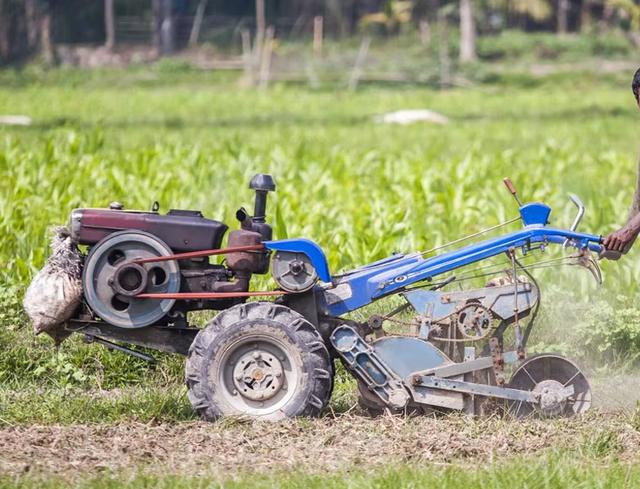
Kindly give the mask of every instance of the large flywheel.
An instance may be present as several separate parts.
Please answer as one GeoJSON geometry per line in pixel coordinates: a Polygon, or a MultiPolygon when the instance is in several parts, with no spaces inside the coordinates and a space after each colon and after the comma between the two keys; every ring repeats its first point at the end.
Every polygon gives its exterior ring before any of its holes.
{"type": "Polygon", "coordinates": [[[169,261],[135,264],[136,260],[172,255],[171,249],[157,237],[143,231],[124,231],[111,234],[102,240],[93,247],[86,260],[83,273],[83,285],[85,299],[94,312],[106,322],[122,328],[138,328],[150,325],[160,320],[168,313],[175,303],[175,299],[141,299],[134,297],[141,293],[177,293],[180,288],[180,275],[177,262],[169,261]]]}

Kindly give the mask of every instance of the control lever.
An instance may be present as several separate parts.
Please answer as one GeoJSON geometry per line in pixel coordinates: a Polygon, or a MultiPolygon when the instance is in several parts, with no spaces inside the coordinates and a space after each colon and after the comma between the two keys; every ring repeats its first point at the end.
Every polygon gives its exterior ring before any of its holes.
{"type": "MultiPolygon", "coordinates": [[[[569,194],[569,198],[578,209],[578,211],[570,228],[571,231],[575,231],[580,223],[584,215],[585,211],[585,207],[580,198],[575,194],[569,194]]],[[[567,248],[566,247],[569,243],[569,239],[566,239],[563,244],[563,247],[567,248]]]]}
{"type": "Polygon", "coordinates": [[[517,194],[517,191],[512,181],[508,177],[504,177],[503,181],[508,190],[512,195],[520,207],[523,205],[520,199],[517,194]]]}
{"type": "Polygon", "coordinates": [[[573,194],[569,194],[570,199],[578,209],[576,216],[570,228],[572,232],[576,230],[584,215],[585,211],[585,207],[581,200],[577,195],[573,194]]]}
{"type": "Polygon", "coordinates": [[[590,271],[598,284],[600,286],[603,282],[602,273],[598,264],[594,259],[590,251],[586,249],[582,249],[577,259],[577,264],[586,268],[590,271]]]}

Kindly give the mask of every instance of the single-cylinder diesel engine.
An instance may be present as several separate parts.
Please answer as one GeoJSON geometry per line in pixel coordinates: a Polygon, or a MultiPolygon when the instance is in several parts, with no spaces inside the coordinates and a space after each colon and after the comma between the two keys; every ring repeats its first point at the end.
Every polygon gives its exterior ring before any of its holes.
{"type": "Polygon", "coordinates": [[[82,282],[85,302],[92,314],[112,325],[122,328],[140,328],[154,324],[184,323],[187,311],[203,309],[223,309],[245,300],[239,297],[185,300],[177,301],[173,298],[154,299],[140,298],[141,294],[248,292],[251,274],[265,274],[269,269],[269,253],[259,250],[245,250],[272,238],[272,229],[265,219],[267,192],[276,190],[271,176],[259,174],[251,180],[250,187],[256,191],[255,207],[253,217],[243,207],[235,214],[242,227],[229,233],[228,248],[240,250],[226,254],[226,260],[221,264],[213,263],[202,252],[220,249],[228,226],[220,221],[208,219],[199,211],[173,209],[163,215],[159,213],[157,204],[149,211],[125,210],[121,203],[114,202],[106,209],[76,209],[71,213],[69,226],[71,239],[78,244],[87,246],[87,254],[84,261],[82,282]],[[179,259],[158,259],[179,254],[179,259]]]}

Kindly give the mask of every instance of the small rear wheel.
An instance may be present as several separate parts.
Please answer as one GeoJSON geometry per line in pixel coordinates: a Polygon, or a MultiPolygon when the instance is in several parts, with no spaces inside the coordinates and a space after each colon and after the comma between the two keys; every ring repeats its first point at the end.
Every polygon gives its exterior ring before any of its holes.
{"type": "Polygon", "coordinates": [[[516,368],[507,387],[534,392],[539,398],[539,403],[535,405],[520,401],[510,401],[507,406],[508,413],[517,418],[522,418],[534,416],[547,417],[571,417],[585,412],[590,408],[592,398],[589,384],[585,376],[575,363],[559,355],[547,353],[528,358],[516,368]],[[568,397],[565,393],[566,389],[573,391],[568,397]]]}
{"type": "Polygon", "coordinates": [[[186,367],[186,377],[191,404],[205,419],[212,420],[222,416],[246,416],[270,420],[277,420],[290,417],[318,415],[328,402],[332,386],[332,365],[326,346],[314,326],[297,313],[284,306],[268,303],[255,302],[236,306],[220,313],[199,333],[190,349],[186,367]]]}

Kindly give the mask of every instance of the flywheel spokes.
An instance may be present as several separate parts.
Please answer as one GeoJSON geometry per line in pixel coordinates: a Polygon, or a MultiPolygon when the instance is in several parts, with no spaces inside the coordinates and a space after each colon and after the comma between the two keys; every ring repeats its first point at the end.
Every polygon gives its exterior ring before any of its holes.
{"type": "Polygon", "coordinates": [[[592,399],[590,386],[583,372],[571,361],[559,355],[553,354],[541,354],[525,360],[514,372],[507,387],[522,390],[532,391],[537,394],[539,398],[538,404],[532,404],[520,401],[512,401],[508,403],[507,409],[510,414],[519,418],[537,415],[547,417],[572,416],[586,412],[590,408],[592,399]]]}

